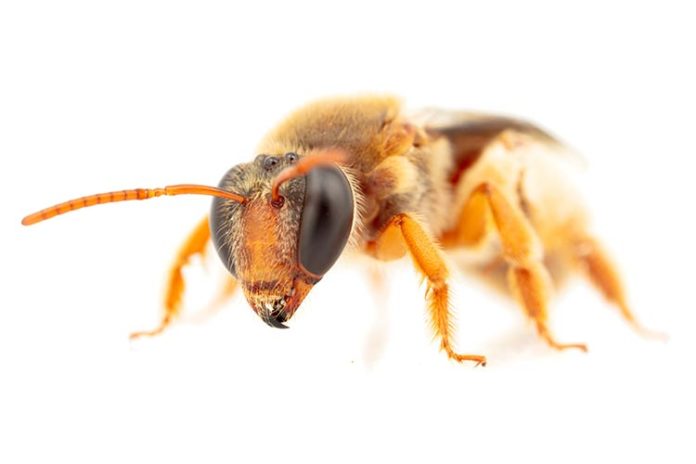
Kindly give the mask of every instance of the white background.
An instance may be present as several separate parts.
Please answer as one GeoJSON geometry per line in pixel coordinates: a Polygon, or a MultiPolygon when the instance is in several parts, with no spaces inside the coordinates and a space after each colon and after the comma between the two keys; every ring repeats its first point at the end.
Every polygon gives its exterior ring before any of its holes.
{"type": "MultiPolygon", "coordinates": [[[[696,328],[694,213],[694,13],[665,0],[648,7],[606,2],[570,7],[554,3],[519,6],[489,2],[340,2],[234,5],[230,2],[137,2],[3,2],[0,12],[0,167],[2,249],[0,311],[0,462],[352,462],[356,461],[545,462],[629,461],[694,462],[694,335],[696,328]],[[179,243],[209,207],[207,198],[185,197],[94,208],[25,229],[18,224],[23,215],[61,200],[100,191],[184,182],[215,184],[230,165],[250,159],[259,138],[288,111],[319,96],[368,92],[400,94],[410,108],[429,105],[517,114],[541,123],[582,152],[588,162],[586,195],[599,231],[623,269],[635,311],[646,324],[671,334],[668,344],[641,339],[585,282],[577,280],[556,299],[551,317],[559,340],[588,342],[590,354],[552,352],[538,340],[518,308],[456,271],[453,281],[461,350],[489,355],[486,369],[450,363],[432,342],[418,279],[405,261],[384,268],[389,296],[374,298],[364,263],[341,262],[312,292],[287,331],[269,330],[239,297],[209,318],[194,317],[215,290],[215,280],[198,267],[191,269],[187,318],[160,338],[129,344],[127,333],[156,324],[166,269],[179,243]]],[[[220,267],[211,259],[208,273],[215,276],[220,267]]]]}

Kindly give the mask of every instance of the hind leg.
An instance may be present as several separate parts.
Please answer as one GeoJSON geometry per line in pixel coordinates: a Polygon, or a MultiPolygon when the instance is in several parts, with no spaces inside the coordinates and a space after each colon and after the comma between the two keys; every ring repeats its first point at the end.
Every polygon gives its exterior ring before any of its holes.
{"type": "Polygon", "coordinates": [[[164,312],[159,325],[154,330],[135,332],[130,335],[131,340],[145,336],[153,336],[162,333],[180,313],[183,295],[185,290],[185,283],[183,273],[183,269],[189,262],[192,257],[197,255],[204,256],[210,237],[208,219],[207,217],[200,221],[179,250],[171,267],[168,277],[164,301],[164,312]]]}
{"type": "Polygon", "coordinates": [[[616,268],[597,240],[589,236],[576,241],[573,251],[574,256],[586,273],[589,279],[602,293],[608,301],[618,307],[623,318],[636,330],[643,335],[658,338],[667,338],[664,334],[650,330],[640,324],[628,306],[622,282],[616,268]]]}

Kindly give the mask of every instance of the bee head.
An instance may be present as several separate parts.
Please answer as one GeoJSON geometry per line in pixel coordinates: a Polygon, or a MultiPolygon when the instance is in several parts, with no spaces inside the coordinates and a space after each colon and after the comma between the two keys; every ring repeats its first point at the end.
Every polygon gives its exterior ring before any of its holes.
{"type": "Polygon", "coordinates": [[[221,180],[220,189],[239,194],[247,200],[243,203],[216,197],[213,201],[210,219],[211,234],[216,249],[224,265],[240,283],[251,307],[269,326],[286,328],[283,323],[291,318],[310,290],[332,266],[343,251],[352,230],[355,205],[351,186],[345,174],[334,162],[342,156],[333,150],[304,156],[293,153],[258,155],[253,162],[234,166],[221,180]]]}
{"type": "Polygon", "coordinates": [[[342,252],[352,231],[355,205],[351,183],[338,165],[345,158],[344,152],[333,149],[325,149],[303,156],[293,152],[280,155],[259,155],[253,162],[233,167],[223,178],[219,188],[204,185],[186,184],[170,185],[162,188],[132,189],[100,193],[73,199],[36,212],[23,218],[21,224],[29,226],[75,210],[109,203],[178,195],[206,195],[214,197],[209,225],[216,249],[225,266],[241,284],[248,301],[257,314],[269,325],[280,328],[295,312],[310,290],[333,265],[342,252]]]}

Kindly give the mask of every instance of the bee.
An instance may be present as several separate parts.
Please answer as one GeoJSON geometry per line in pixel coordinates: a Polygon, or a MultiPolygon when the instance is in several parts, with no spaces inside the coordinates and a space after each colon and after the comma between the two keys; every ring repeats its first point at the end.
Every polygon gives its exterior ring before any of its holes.
{"type": "Polygon", "coordinates": [[[185,284],[182,270],[194,255],[203,254],[211,240],[230,277],[224,294],[228,295],[240,286],[252,310],[270,327],[285,328],[307,295],[346,250],[361,252],[383,262],[409,256],[427,284],[427,306],[441,350],[452,360],[485,365],[484,355],[458,353],[453,346],[453,327],[449,304],[449,269],[442,253],[468,249],[475,258],[468,268],[505,287],[535,324],[539,336],[552,348],[586,350],[586,344],[558,342],[547,325],[550,290],[570,271],[581,270],[637,331],[648,333],[630,310],[618,272],[590,228],[585,206],[562,173],[569,149],[543,129],[522,120],[478,113],[432,110],[416,116],[404,114],[396,97],[368,97],[325,99],[300,108],[267,134],[260,144],[253,161],[233,166],[222,178],[218,187],[185,184],[152,189],[138,189],[92,195],[68,201],[27,216],[21,223],[30,225],[70,211],[101,204],[184,194],[213,195],[211,212],[196,226],[179,251],[169,272],[162,319],[155,329],[131,334],[132,339],[161,333],[180,315],[185,284]]]}

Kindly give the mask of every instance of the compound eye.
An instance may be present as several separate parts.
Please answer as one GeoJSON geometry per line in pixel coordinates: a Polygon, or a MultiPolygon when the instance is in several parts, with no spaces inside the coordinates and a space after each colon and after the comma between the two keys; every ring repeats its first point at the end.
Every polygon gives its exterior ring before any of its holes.
{"type": "MultiPolygon", "coordinates": [[[[212,201],[209,219],[209,224],[211,236],[215,249],[224,265],[231,274],[236,278],[236,265],[231,247],[233,241],[232,238],[240,232],[239,227],[239,211],[244,207],[241,204],[224,199],[215,197],[212,201]]],[[[232,183],[238,182],[242,175],[241,171],[237,168],[232,168],[221,180],[218,187],[226,191],[232,183]]]]}
{"type": "Polygon", "coordinates": [[[215,198],[212,203],[211,214],[209,220],[209,225],[211,233],[211,237],[216,251],[223,264],[232,275],[237,278],[236,272],[236,268],[229,244],[229,240],[227,236],[228,228],[224,226],[229,223],[228,217],[221,209],[225,200],[215,198]]]}
{"type": "Polygon", "coordinates": [[[306,177],[305,197],[301,220],[299,238],[299,264],[306,270],[316,275],[324,275],[336,261],[342,252],[348,240],[352,227],[354,211],[353,194],[348,180],[341,170],[335,167],[317,167],[308,173],[306,177]]]}

